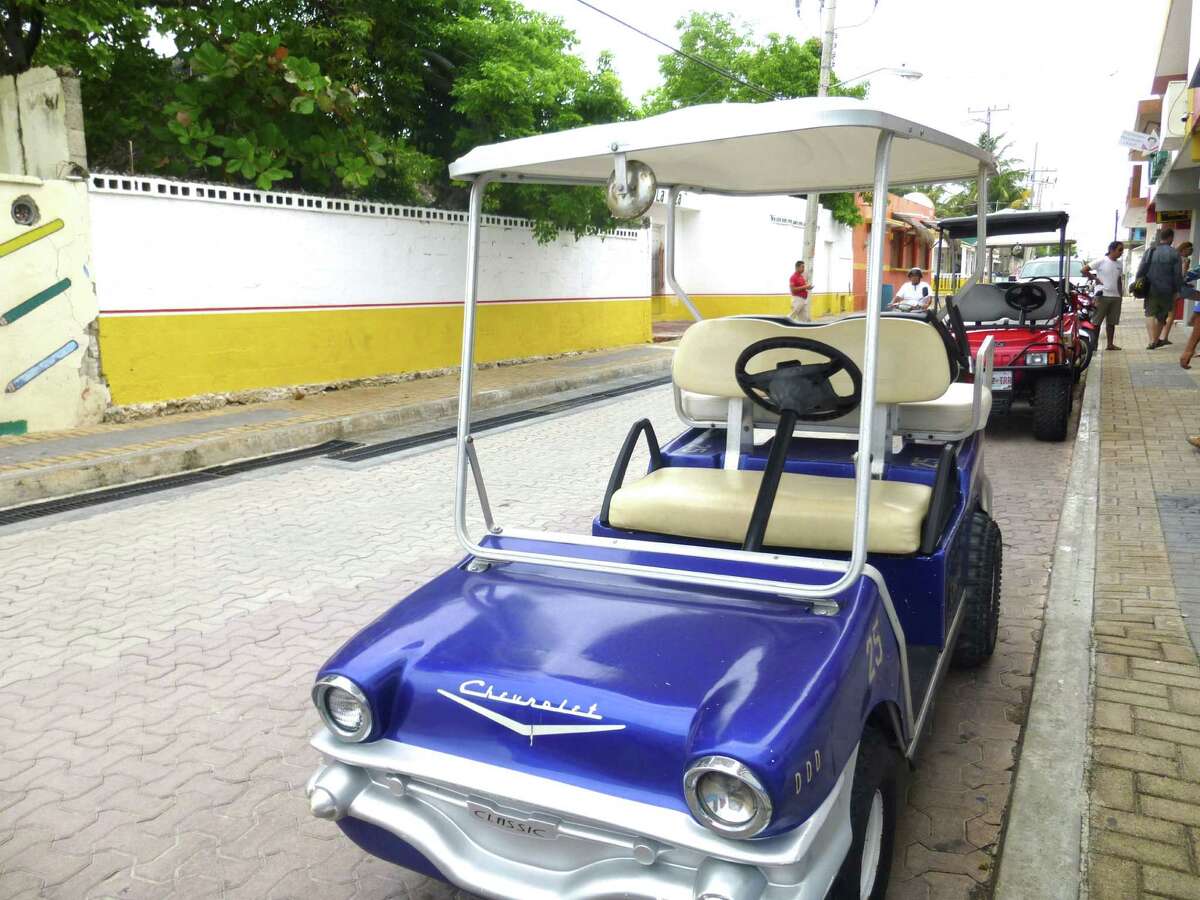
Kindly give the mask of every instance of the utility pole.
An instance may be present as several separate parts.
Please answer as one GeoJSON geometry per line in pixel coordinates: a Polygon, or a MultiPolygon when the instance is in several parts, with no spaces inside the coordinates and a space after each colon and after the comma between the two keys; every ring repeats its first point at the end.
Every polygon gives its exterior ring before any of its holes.
{"type": "MultiPolygon", "coordinates": [[[[823,38],[817,97],[827,97],[833,63],[835,32],[836,0],[822,0],[823,24],[823,38]]],[[[804,241],[802,258],[806,263],[806,269],[810,283],[813,279],[814,267],[813,259],[815,255],[819,209],[819,195],[811,190],[807,197],[805,220],[804,241]]],[[[796,10],[799,14],[799,3],[796,10]]]]}
{"type": "Polygon", "coordinates": [[[990,139],[992,135],[992,115],[996,112],[1007,112],[1011,110],[1011,107],[1007,106],[1002,107],[990,105],[981,109],[968,109],[968,114],[974,116],[977,114],[983,114],[984,118],[975,118],[972,120],[985,124],[987,136],[990,139]]]}

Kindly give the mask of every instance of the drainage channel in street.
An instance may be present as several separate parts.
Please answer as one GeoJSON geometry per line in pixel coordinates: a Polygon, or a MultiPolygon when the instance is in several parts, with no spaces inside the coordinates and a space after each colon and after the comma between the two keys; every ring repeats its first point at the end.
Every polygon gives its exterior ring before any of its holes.
{"type": "MultiPolygon", "coordinates": [[[[7,525],[166,490],[209,482],[255,470],[312,458],[325,457],[338,462],[355,463],[447,440],[456,434],[456,427],[445,427],[400,438],[369,444],[343,440],[331,440],[312,446],[201,469],[23,505],[0,510],[0,526],[7,525]]],[[[558,414],[629,394],[662,386],[670,382],[670,376],[661,376],[553,402],[530,408],[479,419],[473,423],[472,432],[477,433],[558,414]]]]}

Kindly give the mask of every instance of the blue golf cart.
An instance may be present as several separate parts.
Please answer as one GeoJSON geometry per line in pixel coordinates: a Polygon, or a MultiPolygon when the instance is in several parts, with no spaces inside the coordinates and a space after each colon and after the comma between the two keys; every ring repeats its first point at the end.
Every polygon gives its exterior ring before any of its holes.
{"type": "Polygon", "coordinates": [[[960,321],[880,312],[884,228],[870,233],[866,314],[807,325],[762,315],[697,321],[683,336],[673,360],[673,390],[682,432],[661,444],[648,419],[631,423],[589,535],[536,532],[493,520],[472,438],[472,382],[484,193],[491,182],[604,186],[615,215],[640,216],[662,186],[668,190],[666,280],[689,310],[696,307],[674,276],[675,200],[681,190],[752,196],[873,189],[873,222],[884,222],[888,185],[979,178],[982,210],[993,159],[967,142],[847,98],[698,106],[638,121],[588,127],[477,148],[451,165],[451,175],[471,183],[454,517],[465,557],[364,628],[322,666],[311,694],[324,726],[311,741],[322,761],[306,787],[311,810],[371,854],[486,897],[538,900],[601,898],[764,900],[882,897],[886,890],[903,766],[914,760],[937,687],[950,665],[977,666],[993,653],[999,612],[1001,543],[984,466],[984,427],[990,407],[990,344],[979,348],[973,382],[960,321]],[[487,532],[471,534],[466,512],[473,486],[487,532]],[[648,447],[648,471],[629,472],[633,452],[648,447]]]}

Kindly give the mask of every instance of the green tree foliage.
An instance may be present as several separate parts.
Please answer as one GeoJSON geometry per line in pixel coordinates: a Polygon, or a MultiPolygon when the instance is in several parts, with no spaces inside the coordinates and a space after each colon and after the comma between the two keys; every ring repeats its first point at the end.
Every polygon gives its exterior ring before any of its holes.
{"type": "MultiPolygon", "coordinates": [[[[253,184],[263,188],[345,192],[398,202],[462,204],[463,187],[449,182],[446,163],[478,144],[629,117],[634,114],[607,57],[591,70],[573,51],[577,38],[560,20],[530,11],[510,0],[181,0],[143,4],[126,0],[0,0],[0,70],[18,72],[33,65],[68,66],[82,74],[90,162],[95,167],[253,184]],[[173,41],[175,54],[161,50],[173,41]]],[[[503,186],[488,193],[491,209],[534,219],[539,239],[551,239],[560,227],[582,233],[612,226],[599,190],[503,186]]]]}
{"type": "MultiPolygon", "coordinates": [[[[815,38],[801,42],[792,37],[770,33],[760,42],[749,27],[724,14],[694,12],[676,23],[680,49],[737,76],[746,84],[739,83],[691,59],[670,52],[658,58],[663,84],[643,97],[643,109],[648,115],[703,103],[732,102],[761,102],[776,98],[812,96],[817,94],[822,43],[815,38]]],[[[835,220],[848,225],[858,224],[862,219],[852,193],[822,194],[821,203],[831,211],[835,220]]],[[[867,86],[843,87],[834,77],[830,90],[831,95],[862,97],[866,95],[867,86]]]]}
{"type": "MultiPolygon", "coordinates": [[[[977,146],[992,153],[997,163],[997,173],[988,179],[988,208],[990,212],[1006,209],[1025,209],[1029,207],[1028,171],[1019,167],[1022,161],[1008,156],[1012,143],[1004,141],[1004,134],[989,135],[985,132],[978,137],[977,146]]],[[[934,202],[937,215],[941,217],[975,215],[978,207],[978,182],[976,178],[966,182],[943,185],[921,185],[914,188],[927,194],[934,202]]]]}

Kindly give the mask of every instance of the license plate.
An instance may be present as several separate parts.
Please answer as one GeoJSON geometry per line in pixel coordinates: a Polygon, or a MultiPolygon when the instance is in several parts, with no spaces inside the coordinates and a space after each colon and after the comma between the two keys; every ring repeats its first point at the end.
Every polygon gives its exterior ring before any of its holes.
{"type": "Polygon", "coordinates": [[[1013,385],[1013,373],[1010,371],[993,371],[992,376],[992,384],[991,386],[993,390],[1011,390],[1013,385]]]}

